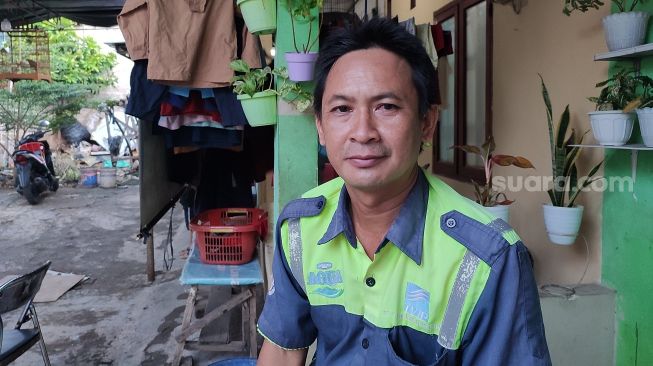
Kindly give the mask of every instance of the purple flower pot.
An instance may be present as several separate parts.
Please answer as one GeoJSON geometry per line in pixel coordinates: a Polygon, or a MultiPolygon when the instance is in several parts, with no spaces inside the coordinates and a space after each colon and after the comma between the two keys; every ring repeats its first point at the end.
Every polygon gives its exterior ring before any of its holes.
{"type": "Polygon", "coordinates": [[[301,53],[286,52],[285,56],[288,67],[289,79],[293,81],[308,81],[313,80],[313,76],[315,64],[318,54],[317,52],[301,53]]]}

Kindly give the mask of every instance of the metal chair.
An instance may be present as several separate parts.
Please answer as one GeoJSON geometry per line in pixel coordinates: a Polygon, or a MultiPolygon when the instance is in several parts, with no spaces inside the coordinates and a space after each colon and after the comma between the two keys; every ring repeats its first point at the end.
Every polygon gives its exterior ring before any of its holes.
{"type": "Polygon", "coordinates": [[[0,366],[5,366],[12,362],[28,350],[35,344],[39,342],[42,355],[45,365],[50,366],[50,363],[33,302],[33,300],[40,288],[42,282],[51,263],[50,260],[42,266],[32,272],[0,285],[0,366]],[[2,319],[2,314],[21,308],[23,307],[20,317],[14,329],[4,329],[2,319]],[[32,320],[33,328],[21,329],[21,326],[29,320],[32,320]]]}

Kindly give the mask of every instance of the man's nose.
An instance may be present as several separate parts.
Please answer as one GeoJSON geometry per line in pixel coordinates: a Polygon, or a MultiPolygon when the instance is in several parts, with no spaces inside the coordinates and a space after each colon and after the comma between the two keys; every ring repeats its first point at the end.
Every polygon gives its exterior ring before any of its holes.
{"type": "Polygon", "coordinates": [[[366,108],[359,108],[353,122],[350,137],[351,140],[359,143],[366,143],[378,141],[380,138],[372,111],[366,108]]]}

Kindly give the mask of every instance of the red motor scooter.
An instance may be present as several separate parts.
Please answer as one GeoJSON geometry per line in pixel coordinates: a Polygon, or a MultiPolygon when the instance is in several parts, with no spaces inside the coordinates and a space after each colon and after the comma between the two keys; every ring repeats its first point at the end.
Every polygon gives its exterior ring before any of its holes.
{"type": "Polygon", "coordinates": [[[46,131],[38,131],[25,137],[20,140],[16,149],[12,155],[16,171],[15,186],[17,192],[25,197],[29,203],[33,205],[39,203],[42,199],[42,193],[49,191],[56,192],[59,186],[58,180],[55,175],[49,144],[45,141],[39,141],[43,137],[46,131]]]}

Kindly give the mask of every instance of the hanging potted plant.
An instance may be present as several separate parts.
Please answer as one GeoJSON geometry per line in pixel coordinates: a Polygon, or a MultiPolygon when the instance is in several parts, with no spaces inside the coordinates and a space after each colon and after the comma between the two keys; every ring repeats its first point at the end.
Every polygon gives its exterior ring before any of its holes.
{"type": "Polygon", "coordinates": [[[557,126],[553,125],[552,108],[547,89],[540,74],[542,94],[546,108],[552,164],[553,187],[547,191],[552,203],[543,205],[544,219],[547,232],[550,241],[556,244],[565,245],[570,245],[575,242],[582,220],[583,206],[574,204],[582,189],[603,178],[592,178],[598,171],[602,162],[593,167],[583,181],[579,181],[576,160],[582,147],[570,145],[581,145],[586,132],[578,136],[573,128],[567,138],[567,132],[570,120],[569,104],[565,109],[557,126]]]}
{"type": "Polygon", "coordinates": [[[300,85],[289,80],[289,74],[286,68],[283,67],[278,69],[273,70],[273,74],[277,77],[278,82],[278,95],[284,100],[293,106],[294,109],[301,113],[305,112],[313,106],[313,94],[300,86],[300,85]]]}
{"type": "Polygon", "coordinates": [[[250,126],[259,126],[276,124],[277,118],[277,92],[272,88],[273,84],[273,74],[271,68],[267,67],[259,69],[252,69],[244,60],[235,60],[230,63],[230,66],[235,72],[242,73],[233,77],[232,82],[233,89],[242,105],[246,117],[250,126]]]}
{"type": "Polygon", "coordinates": [[[248,29],[251,33],[260,35],[265,34],[271,34],[275,32],[276,28],[276,0],[237,0],[236,3],[239,8],[248,29]]]}
{"type": "Polygon", "coordinates": [[[640,75],[636,77],[640,81],[642,88],[642,92],[636,99],[624,108],[625,113],[636,109],[642,139],[645,146],[649,147],[653,147],[653,79],[644,75],[640,75]]]}
{"type": "Polygon", "coordinates": [[[507,199],[506,194],[494,189],[492,180],[493,168],[495,164],[501,166],[508,166],[512,165],[521,168],[535,168],[528,159],[520,156],[502,155],[494,155],[493,153],[496,147],[493,136],[490,136],[481,147],[471,145],[453,146],[465,152],[481,156],[485,174],[485,184],[482,185],[473,180],[472,181],[475,190],[476,202],[483,206],[494,215],[507,223],[509,220],[509,207],[514,201],[507,199]]]}
{"type": "Polygon", "coordinates": [[[587,99],[596,104],[596,111],[587,113],[590,118],[591,126],[594,137],[600,145],[621,146],[628,142],[632,133],[635,117],[635,113],[624,110],[632,101],[636,99],[636,90],[640,82],[640,78],[634,75],[634,71],[621,70],[611,78],[595,85],[598,87],[603,87],[598,97],[591,97],[587,99]]]}
{"type": "Polygon", "coordinates": [[[285,56],[288,67],[289,79],[293,81],[309,81],[313,79],[313,73],[318,54],[317,52],[309,52],[319,38],[320,29],[322,21],[319,22],[316,34],[313,34],[313,27],[311,23],[316,18],[315,13],[321,14],[321,10],[323,5],[323,0],[287,0],[288,10],[290,14],[293,37],[293,45],[296,52],[286,52],[285,56]],[[298,42],[298,35],[296,23],[307,24],[308,28],[308,34],[305,43],[298,42]]]}
{"type": "MultiPolygon", "coordinates": [[[[649,16],[647,12],[634,11],[635,6],[639,3],[645,2],[645,0],[610,0],[617,7],[618,12],[607,16],[602,19],[606,39],[606,43],[609,51],[615,51],[626,48],[637,46],[644,43],[649,16]]],[[[564,14],[569,15],[576,10],[583,12],[593,9],[597,9],[604,4],[602,0],[565,0],[563,11],[564,14]]]]}

